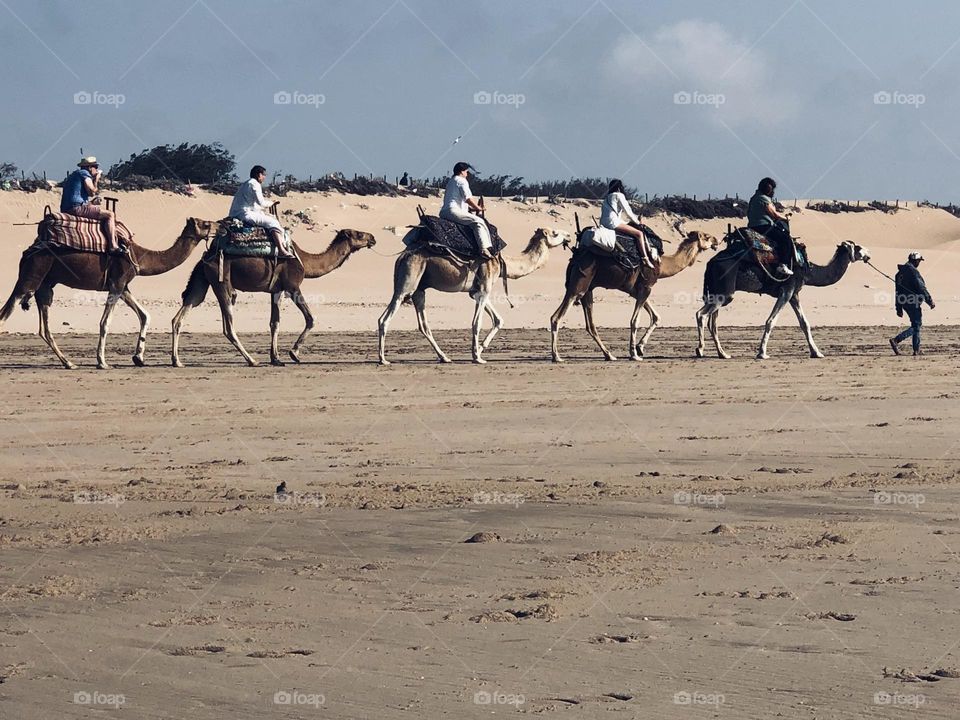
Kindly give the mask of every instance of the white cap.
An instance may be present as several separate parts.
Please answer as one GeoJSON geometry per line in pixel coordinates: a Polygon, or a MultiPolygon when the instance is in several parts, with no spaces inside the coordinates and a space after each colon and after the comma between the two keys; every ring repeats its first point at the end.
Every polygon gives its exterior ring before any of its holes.
{"type": "Polygon", "coordinates": [[[919,251],[914,251],[909,254],[908,259],[910,261],[921,261],[925,259],[919,251]]]}

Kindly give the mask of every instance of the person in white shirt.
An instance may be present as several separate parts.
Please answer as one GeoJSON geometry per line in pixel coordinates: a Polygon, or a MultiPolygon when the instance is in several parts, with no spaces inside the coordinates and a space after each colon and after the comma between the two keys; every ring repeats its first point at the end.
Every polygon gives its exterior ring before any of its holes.
{"type": "Polygon", "coordinates": [[[636,241],[640,256],[649,267],[653,267],[650,251],[644,233],[640,229],[625,223],[622,216],[626,215],[629,221],[638,225],[640,224],[640,220],[633,211],[624,193],[624,185],[620,179],[612,179],[608,186],[608,192],[603,201],[601,212],[601,226],[633,237],[636,241]]]}
{"type": "Polygon", "coordinates": [[[470,226],[479,245],[482,256],[488,258],[492,257],[492,242],[489,230],[485,221],[479,214],[483,211],[473,198],[467,178],[469,172],[472,168],[468,163],[458,162],[454,167],[452,176],[446,186],[442,207],[439,216],[444,219],[463,225],[470,226]],[[477,214],[471,214],[469,210],[473,210],[477,214]]]}
{"type": "Polygon", "coordinates": [[[249,225],[266,228],[270,235],[277,249],[278,258],[293,258],[296,257],[285,250],[283,243],[283,229],[277,218],[267,212],[276,202],[267,202],[263,195],[262,184],[266,176],[266,170],[263,166],[257,165],[250,170],[250,178],[240,185],[233,199],[230,210],[229,217],[238,219],[249,225]]]}

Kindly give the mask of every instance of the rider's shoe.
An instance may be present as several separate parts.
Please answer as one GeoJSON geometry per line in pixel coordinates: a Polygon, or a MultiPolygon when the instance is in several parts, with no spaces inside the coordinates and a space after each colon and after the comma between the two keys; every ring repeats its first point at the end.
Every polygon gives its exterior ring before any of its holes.
{"type": "Polygon", "coordinates": [[[784,264],[780,264],[776,269],[778,274],[787,276],[791,276],[795,273],[784,264]]]}

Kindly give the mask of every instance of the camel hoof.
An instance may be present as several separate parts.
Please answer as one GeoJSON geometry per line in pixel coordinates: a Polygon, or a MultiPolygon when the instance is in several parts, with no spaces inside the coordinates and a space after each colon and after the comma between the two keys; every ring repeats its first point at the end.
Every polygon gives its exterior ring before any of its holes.
{"type": "Polygon", "coordinates": [[[288,353],[291,359],[294,363],[300,364],[301,362],[299,357],[293,350],[289,350],[288,353]]]}
{"type": "Polygon", "coordinates": [[[818,350],[819,351],[813,352],[811,354],[811,358],[818,359],[822,359],[825,357],[823,353],[818,350]]]}
{"type": "Polygon", "coordinates": [[[559,355],[554,355],[551,361],[557,364],[561,364],[565,362],[564,358],[563,360],[559,355]]]}
{"type": "Polygon", "coordinates": [[[145,367],[145,363],[142,357],[136,355],[132,357],[133,364],[138,367],[145,367]]]}
{"type": "Polygon", "coordinates": [[[68,361],[64,364],[64,368],[69,370],[73,370],[77,369],[77,366],[73,363],[68,361]]]}
{"type": "Polygon", "coordinates": [[[171,366],[175,368],[183,368],[185,367],[183,363],[178,359],[175,359],[171,361],[171,366]]]}
{"type": "Polygon", "coordinates": [[[766,353],[762,353],[762,352],[757,354],[756,359],[759,360],[764,360],[769,359],[769,357],[766,353]]]}
{"type": "Polygon", "coordinates": [[[452,363],[452,360],[448,357],[444,355],[438,358],[438,362],[443,364],[447,364],[452,363]]]}
{"type": "Polygon", "coordinates": [[[108,363],[104,362],[103,363],[99,362],[97,364],[97,369],[102,370],[107,370],[112,369],[110,365],[108,363]]]}
{"type": "Polygon", "coordinates": [[[697,348],[695,352],[695,357],[699,358],[703,358],[704,357],[704,353],[703,349],[699,348],[697,348]]]}
{"type": "Polygon", "coordinates": [[[617,357],[609,353],[604,356],[605,361],[616,361],[617,357]]]}
{"type": "Polygon", "coordinates": [[[487,362],[486,360],[481,357],[478,356],[473,359],[474,364],[486,364],[487,362]]]}
{"type": "Polygon", "coordinates": [[[271,365],[277,367],[284,367],[285,363],[277,358],[273,358],[270,362],[271,365]]]}
{"type": "Polygon", "coordinates": [[[261,364],[258,361],[254,360],[249,360],[251,361],[247,361],[248,366],[251,367],[257,367],[261,364]]]}
{"type": "Polygon", "coordinates": [[[387,366],[391,364],[392,363],[384,358],[380,358],[378,363],[382,366],[387,366]]]}
{"type": "Polygon", "coordinates": [[[642,361],[643,359],[642,355],[637,355],[635,354],[630,356],[630,360],[638,362],[642,361]]]}

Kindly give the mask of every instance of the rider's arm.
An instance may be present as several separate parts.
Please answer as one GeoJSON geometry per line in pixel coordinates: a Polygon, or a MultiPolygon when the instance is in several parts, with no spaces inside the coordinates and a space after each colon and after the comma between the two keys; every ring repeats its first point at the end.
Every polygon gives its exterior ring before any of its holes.
{"type": "Polygon", "coordinates": [[[87,191],[89,195],[95,195],[99,193],[98,185],[99,177],[99,173],[95,175],[91,173],[91,177],[88,178],[84,177],[84,186],[87,191]]]}
{"type": "Polygon", "coordinates": [[[478,214],[482,212],[483,210],[479,205],[473,198],[473,196],[466,198],[466,202],[468,206],[478,214]]]}
{"type": "Polygon", "coordinates": [[[617,193],[620,207],[631,222],[640,225],[640,220],[633,211],[628,201],[623,193],[617,193]]]}
{"type": "Polygon", "coordinates": [[[769,216],[775,220],[787,222],[788,218],[786,215],[779,213],[773,203],[769,203],[766,207],[766,211],[769,216]]]}

